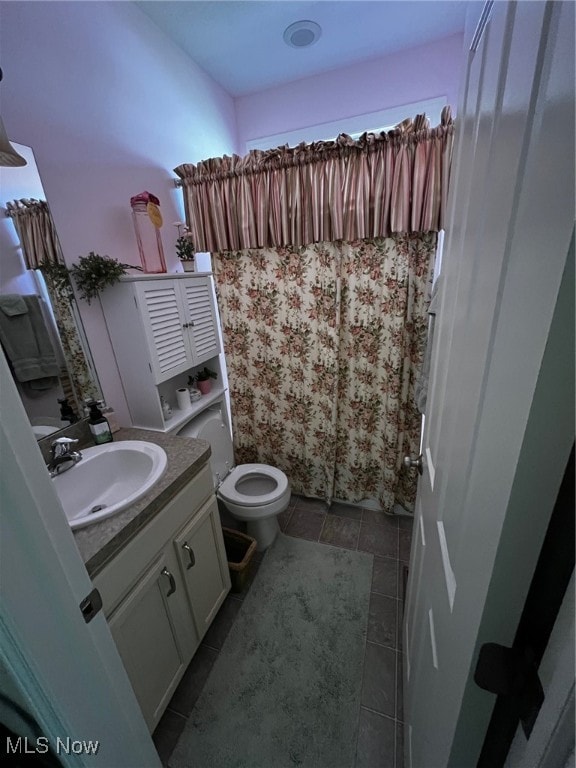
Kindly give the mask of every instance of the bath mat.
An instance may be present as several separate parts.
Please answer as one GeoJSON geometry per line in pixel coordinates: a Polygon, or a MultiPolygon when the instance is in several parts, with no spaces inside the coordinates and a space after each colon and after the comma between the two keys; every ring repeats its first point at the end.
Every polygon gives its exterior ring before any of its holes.
{"type": "Polygon", "coordinates": [[[370,555],[288,537],[280,534],[268,552],[169,761],[171,768],[354,768],[373,557],[370,555]]]}

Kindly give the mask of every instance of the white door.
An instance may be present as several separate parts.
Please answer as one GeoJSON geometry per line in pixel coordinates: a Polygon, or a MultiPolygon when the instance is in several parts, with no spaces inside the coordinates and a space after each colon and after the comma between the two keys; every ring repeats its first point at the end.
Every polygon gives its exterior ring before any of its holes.
{"type": "Polygon", "coordinates": [[[20,755],[21,760],[33,760],[31,754],[37,746],[39,755],[44,755],[49,745],[64,766],[98,766],[131,768],[159,768],[160,763],[102,611],[86,624],[79,608],[80,602],[93,588],[73,540],[73,536],[50,480],[4,356],[0,349],[0,454],[0,687],[3,694],[0,701],[0,719],[15,735],[12,741],[0,744],[0,756],[20,755]],[[19,707],[28,715],[19,716],[19,707]]]}
{"type": "Polygon", "coordinates": [[[510,646],[573,441],[573,345],[570,332],[561,322],[573,299],[573,286],[564,274],[574,223],[574,37],[573,3],[497,3],[478,26],[478,18],[469,18],[465,67],[458,116],[439,310],[436,321],[423,454],[424,469],[417,497],[404,628],[405,670],[405,765],[414,768],[475,767],[495,697],[475,686],[472,679],[479,644],[490,641],[510,646]]]}

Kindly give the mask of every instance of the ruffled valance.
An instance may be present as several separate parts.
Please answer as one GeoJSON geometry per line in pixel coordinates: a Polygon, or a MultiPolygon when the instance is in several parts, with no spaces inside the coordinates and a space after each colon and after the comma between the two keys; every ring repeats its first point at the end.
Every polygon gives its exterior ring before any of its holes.
{"type": "Polygon", "coordinates": [[[28,199],[20,199],[6,203],[6,215],[12,219],[19,238],[25,263],[28,269],[36,269],[44,262],[64,264],[64,261],[54,223],[47,202],[42,200],[28,199]]]}
{"type": "Polygon", "coordinates": [[[323,241],[352,240],[402,233],[437,231],[442,228],[450,169],[454,129],[450,107],[444,107],[439,127],[431,128],[424,114],[405,120],[389,132],[366,133],[356,140],[344,134],[333,140],[267,150],[254,150],[246,155],[208,159],[195,165],[183,164],[173,170],[182,179],[187,221],[196,250],[212,252],[292,245],[299,246],[323,241]]]}

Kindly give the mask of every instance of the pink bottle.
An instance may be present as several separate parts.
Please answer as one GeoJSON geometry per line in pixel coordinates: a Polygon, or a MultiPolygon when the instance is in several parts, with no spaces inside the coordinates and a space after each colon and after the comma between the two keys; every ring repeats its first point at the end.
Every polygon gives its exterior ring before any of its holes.
{"type": "Polygon", "coordinates": [[[141,262],[144,273],[166,273],[166,266],[160,234],[160,228],[162,224],[162,218],[159,208],[159,198],[148,192],[143,192],[131,198],[132,213],[141,262]]]}

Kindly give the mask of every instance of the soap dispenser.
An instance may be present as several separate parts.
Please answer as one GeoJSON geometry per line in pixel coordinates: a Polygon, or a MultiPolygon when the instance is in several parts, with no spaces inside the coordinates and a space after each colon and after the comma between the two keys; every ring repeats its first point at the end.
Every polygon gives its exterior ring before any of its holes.
{"type": "Polygon", "coordinates": [[[90,405],[90,412],[88,422],[90,430],[96,444],[101,444],[113,441],[113,438],[109,423],[102,413],[97,403],[95,402],[90,405]]]}
{"type": "Polygon", "coordinates": [[[72,424],[78,421],[78,418],[74,412],[67,399],[68,398],[58,398],[58,402],[60,405],[60,415],[62,421],[67,421],[72,424]]]}

